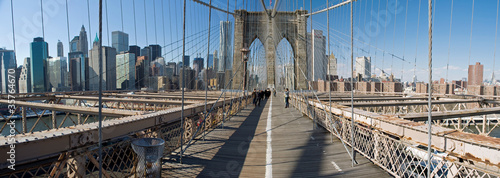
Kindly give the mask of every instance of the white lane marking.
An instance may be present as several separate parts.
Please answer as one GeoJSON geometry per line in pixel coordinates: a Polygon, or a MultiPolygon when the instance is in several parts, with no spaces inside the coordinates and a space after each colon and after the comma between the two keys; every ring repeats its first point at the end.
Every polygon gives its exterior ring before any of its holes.
{"type": "Polygon", "coordinates": [[[309,137],[313,140],[314,140],[316,139],[312,136],[309,137]]]}
{"type": "Polygon", "coordinates": [[[333,161],[331,161],[331,162],[335,169],[336,169],[340,172],[342,172],[342,169],[333,161]]]}
{"type": "Polygon", "coordinates": [[[267,137],[267,141],[266,160],[266,168],[265,177],[267,178],[271,178],[273,177],[272,172],[272,144],[271,146],[272,138],[271,133],[272,125],[271,121],[272,115],[272,96],[271,98],[270,105],[268,113],[267,124],[266,129],[267,137]]]}

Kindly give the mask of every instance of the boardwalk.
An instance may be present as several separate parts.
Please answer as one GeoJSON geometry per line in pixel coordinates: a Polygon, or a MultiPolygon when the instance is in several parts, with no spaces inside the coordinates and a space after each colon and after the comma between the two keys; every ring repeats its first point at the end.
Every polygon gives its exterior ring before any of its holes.
{"type": "Polygon", "coordinates": [[[260,107],[249,106],[229,121],[224,123],[224,129],[219,128],[212,131],[207,135],[205,141],[199,140],[187,150],[183,159],[183,164],[179,164],[175,156],[166,159],[163,168],[163,175],[171,177],[265,177],[271,174],[275,177],[390,177],[387,173],[361,156],[357,156],[358,165],[352,168],[349,157],[339,140],[334,137],[333,142],[331,137],[322,127],[314,130],[312,121],[305,117],[294,108],[284,108],[283,98],[277,97],[262,103],[260,107]],[[266,165],[266,161],[272,163],[266,165]],[[269,113],[272,102],[272,109],[269,113]]]}

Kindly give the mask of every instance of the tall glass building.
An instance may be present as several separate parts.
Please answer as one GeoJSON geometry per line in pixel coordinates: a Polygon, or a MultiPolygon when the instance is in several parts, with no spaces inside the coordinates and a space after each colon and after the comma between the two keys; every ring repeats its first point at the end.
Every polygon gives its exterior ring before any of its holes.
{"type": "Polygon", "coordinates": [[[67,91],[67,61],[66,57],[56,57],[54,58],[48,58],[47,63],[48,70],[47,70],[49,82],[50,84],[50,88],[52,92],[61,91],[67,91]]]}
{"type": "Polygon", "coordinates": [[[220,51],[219,56],[220,54],[219,61],[218,72],[222,72],[226,70],[232,70],[232,41],[231,36],[232,38],[232,23],[229,21],[221,21],[220,24],[220,51]]]}
{"type": "Polygon", "coordinates": [[[135,55],[134,53],[130,53],[126,52],[128,53],[121,53],[117,55],[116,56],[116,88],[120,90],[134,90],[135,88],[135,55]]]}
{"type": "Polygon", "coordinates": [[[214,64],[213,66],[214,55],[213,54],[209,54],[208,57],[207,62],[208,68],[213,68],[214,64]]]}
{"type": "MultiPolygon", "coordinates": [[[[8,50],[1,48],[0,48],[1,72],[0,77],[1,75],[1,85],[2,83],[1,90],[2,94],[8,94],[9,86],[9,84],[13,86],[17,86],[16,82],[13,83],[9,83],[9,76],[9,75],[13,76],[15,80],[15,69],[17,68],[15,54],[13,50],[8,50]]],[[[14,92],[17,93],[17,91],[14,92]]],[[[12,77],[10,78],[13,79],[12,77]]]]}
{"type": "Polygon", "coordinates": [[[161,46],[156,44],[154,45],[149,45],[150,53],[151,57],[150,55],[150,61],[155,61],[158,57],[162,57],[161,50],[161,46]]]}
{"type": "Polygon", "coordinates": [[[85,58],[82,52],[73,52],[68,55],[72,57],[69,60],[69,87],[71,87],[71,91],[84,91],[88,90],[88,58],[85,58]]]}
{"type": "Polygon", "coordinates": [[[112,47],[116,49],[117,53],[129,51],[129,38],[128,34],[121,31],[113,31],[112,34],[112,47]]]}
{"type": "Polygon", "coordinates": [[[46,75],[47,64],[48,50],[48,43],[44,41],[45,40],[41,37],[36,37],[30,45],[30,53],[31,59],[30,66],[31,82],[32,88],[31,92],[37,93],[38,92],[44,92],[48,91],[47,84],[48,86],[48,81],[46,75]]]}

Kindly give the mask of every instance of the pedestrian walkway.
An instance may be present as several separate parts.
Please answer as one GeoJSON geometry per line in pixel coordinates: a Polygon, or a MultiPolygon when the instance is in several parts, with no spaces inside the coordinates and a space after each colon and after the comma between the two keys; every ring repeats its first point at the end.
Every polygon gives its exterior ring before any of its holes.
{"type": "Polygon", "coordinates": [[[280,97],[275,97],[262,101],[260,108],[250,105],[228,121],[224,123],[224,128],[217,128],[207,134],[205,140],[198,139],[192,146],[188,148],[182,160],[183,164],[178,163],[178,157],[166,158],[162,172],[164,176],[175,177],[307,177],[391,177],[386,172],[360,155],[357,156],[358,165],[352,168],[350,158],[340,141],[321,128],[314,130],[312,121],[293,108],[284,108],[284,99],[280,97]]]}

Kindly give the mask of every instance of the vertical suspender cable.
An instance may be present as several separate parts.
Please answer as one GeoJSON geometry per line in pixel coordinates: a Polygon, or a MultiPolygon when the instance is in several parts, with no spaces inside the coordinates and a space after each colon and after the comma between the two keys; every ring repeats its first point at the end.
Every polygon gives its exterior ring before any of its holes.
{"type": "Polygon", "coordinates": [[[454,0],[451,1],[451,5],[450,22],[449,35],[448,52],[447,60],[446,73],[446,84],[448,81],[448,73],[449,65],[450,55],[451,39],[452,26],[453,12],[453,6],[454,0]]]}
{"type": "Polygon", "coordinates": [[[393,52],[391,59],[391,77],[394,74],[393,69],[394,56],[395,52],[394,49],[395,51],[395,36],[396,32],[397,16],[397,12],[396,14],[397,7],[397,3],[398,1],[396,0],[395,3],[394,15],[395,17],[394,23],[393,40],[393,49],[392,54],[393,52]]]}
{"type": "Polygon", "coordinates": [[[473,0],[472,3],[472,9],[471,20],[470,37],[469,46],[469,50],[468,65],[470,65],[471,52],[472,36],[473,25],[474,13],[474,6],[475,2],[474,4],[475,1],[473,0]]]}
{"type": "Polygon", "coordinates": [[[352,155],[352,165],[354,168],[355,160],[355,155],[356,153],[354,149],[355,145],[355,138],[354,140],[355,133],[354,135],[355,130],[354,111],[353,101],[354,93],[354,67],[353,48],[353,4],[351,1],[351,7],[350,15],[351,25],[350,23],[351,30],[350,28],[351,34],[351,145],[352,151],[351,149],[352,155]]]}
{"type": "Polygon", "coordinates": [[[40,0],[41,15],[42,29],[42,36],[44,39],[45,41],[44,30],[44,20],[43,16],[44,18],[43,13],[43,0],[40,0]]]}
{"type": "Polygon", "coordinates": [[[133,0],[133,6],[134,20],[134,29],[135,37],[134,35],[135,39],[135,43],[137,46],[137,31],[136,26],[137,28],[136,21],[136,17],[135,4],[135,0],[133,0]]]}
{"type": "MultiPolygon", "coordinates": [[[[329,88],[328,86],[329,92],[329,107],[330,111],[329,113],[331,116],[331,105],[332,107],[331,98],[331,79],[333,75],[330,70],[332,64],[329,62],[331,62],[330,57],[331,59],[330,46],[330,36],[329,15],[329,10],[327,10],[327,29],[328,51],[328,56],[329,56],[327,60],[328,64],[328,72],[326,73],[330,74],[328,76],[328,82],[329,88]]],[[[327,7],[329,7],[329,1],[327,0],[327,7]]],[[[333,135],[332,133],[331,137],[333,135]]],[[[332,140],[333,142],[333,137],[332,140]]]]}
{"type": "MultiPolygon", "coordinates": [[[[311,51],[311,54],[307,54],[311,56],[312,62],[312,74],[310,79],[313,81],[315,80],[315,72],[314,68],[315,68],[314,54],[312,50],[313,45],[311,44],[310,45],[311,47],[312,48],[308,50],[311,51]]],[[[311,14],[310,19],[310,30],[311,36],[310,43],[311,43],[313,42],[314,35],[313,32],[313,27],[312,29],[313,23],[313,17],[311,14]]],[[[312,14],[312,0],[310,0],[310,11],[312,14]]],[[[314,118],[314,129],[316,129],[316,121],[314,118]]],[[[307,45],[307,39],[306,41],[306,47],[307,45]]],[[[312,88],[309,89],[312,90],[312,88]]],[[[308,36],[307,34],[306,36],[308,36]]]]}
{"type": "Polygon", "coordinates": [[[496,53],[497,46],[497,42],[498,26],[498,20],[499,8],[500,0],[497,0],[497,7],[496,20],[495,37],[495,43],[494,54],[493,63],[492,80],[492,84],[495,84],[494,77],[495,79],[495,73],[494,75],[495,69],[496,53]]]}
{"type": "MultiPolygon", "coordinates": [[[[70,36],[69,21],[68,3],[68,0],[66,0],[65,3],[66,11],[67,25],[67,29],[68,45],[70,42],[70,36]]],[[[71,87],[70,85],[72,85],[71,83],[67,86],[69,86],[70,86],[70,87],[70,91],[73,91],[73,87],[71,87]]],[[[69,50],[67,51],[72,51],[70,50],[71,46],[69,46],[69,50]]],[[[68,58],[68,63],[70,63],[69,59],[69,55],[68,58]]]]}
{"type": "Polygon", "coordinates": [[[408,5],[408,0],[406,2],[405,15],[405,19],[404,34],[404,38],[403,42],[404,40],[403,47],[403,59],[401,73],[401,79],[399,80],[403,81],[404,66],[405,60],[404,62],[405,58],[405,54],[406,40],[407,21],[408,5]]]}
{"type": "Polygon", "coordinates": [[[183,34],[182,39],[183,37],[182,44],[182,57],[181,59],[183,62],[182,66],[181,64],[182,70],[182,80],[181,91],[182,95],[181,102],[181,139],[180,154],[180,158],[179,158],[181,165],[182,163],[183,144],[184,126],[184,98],[185,78],[185,74],[184,59],[183,61],[185,54],[185,35],[186,15],[186,0],[184,0],[183,13],[183,34]]]}
{"type": "MultiPolygon", "coordinates": [[[[209,63],[210,47],[210,43],[211,25],[211,10],[212,0],[210,0],[209,3],[209,10],[208,31],[207,49],[207,61],[205,73],[205,101],[204,112],[206,116],[208,114],[207,109],[207,104],[208,86],[208,73],[209,63]]],[[[205,139],[205,134],[203,134],[203,139],[205,139]]],[[[215,57],[213,55],[212,62],[215,57]]]]}
{"type": "Polygon", "coordinates": [[[16,54],[16,50],[15,39],[15,34],[14,19],[13,4],[13,0],[11,0],[11,16],[12,28],[13,36],[12,34],[13,40],[13,44],[14,54],[16,54]]]}
{"type": "MultiPolygon", "coordinates": [[[[419,28],[420,16],[421,0],[419,0],[419,5],[417,19],[417,28],[416,32],[417,30],[416,37],[416,46],[414,62],[414,74],[413,76],[415,80],[416,74],[416,65],[418,50],[418,42],[419,28]]],[[[416,91],[416,81],[414,81],[415,83],[413,84],[415,88],[416,91]]]]}
{"type": "Polygon", "coordinates": [[[107,43],[109,47],[110,44],[109,29],[108,12],[108,0],[105,0],[106,16],[106,24],[107,34],[106,34],[108,42],[109,43],[107,43]]]}
{"type": "Polygon", "coordinates": [[[123,9],[122,0],[120,0],[120,7],[121,11],[120,9],[121,15],[121,21],[122,33],[124,30],[124,26],[123,13],[123,9]]]}
{"type": "MultiPolygon", "coordinates": [[[[66,8],[66,12],[67,24],[67,33],[68,31],[67,35],[68,39],[68,44],[70,41],[70,33],[69,24],[69,20],[68,5],[68,0],[64,1],[66,2],[65,4],[66,8]]],[[[69,48],[71,48],[70,46],[69,48]]]]}
{"type": "Polygon", "coordinates": [[[146,1],[144,1],[144,8],[145,22],[145,33],[146,39],[145,37],[146,41],[146,46],[149,45],[147,31],[147,15],[146,11],[147,13],[146,8],[146,1]]]}
{"type": "Polygon", "coordinates": [[[432,163],[431,159],[432,155],[431,156],[432,136],[432,108],[432,77],[432,0],[428,0],[428,29],[429,27],[428,32],[428,41],[429,44],[428,49],[428,56],[429,64],[428,62],[429,72],[429,84],[428,93],[429,91],[428,100],[428,145],[427,172],[427,177],[431,177],[431,163],[432,163]]]}
{"type": "MultiPolygon", "coordinates": [[[[157,25],[156,14],[156,8],[155,1],[157,0],[153,0],[153,8],[154,16],[153,14],[154,18],[154,22],[155,34],[155,44],[158,44],[157,39],[157,30],[156,23],[157,25]]],[[[152,59],[152,61],[154,60],[156,59],[152,59]]]]}
{"type": "Polygon", "coordinates": [[[101,178],[102,176],[102,84],[103,80],[102,73],[103,75],[102,62],[102,0],[99,0],[99,44],[98,48],[99,68],[99,112],[99,121],[98,125],[99,131],[98,129],[99,141],[99,145],[98,143],[99,149],[99,156],[98,154],[99,160],[99,177],[101,178]]]}
{"type": "MultiPolygon", "coordinates": [[[[164,5],[163,0],[161,1],[162,11],[162,19],[163,25],[162,23],[163,27],[163,36],[164,46],[166,46],[165,31],[165,24],[164,15],[165,17],[164,9],[164,5]]],[[[164,59],[165,61],[166,57],[165,55],[164,59]]]]}
{"type": "Polygon", "coordinates": [[[207,49],[207,61],[205,73],[205,103],[204,112],[207,113],[207,104],[208,86],[208,73],[209,61],[208,61],[210,53],[210,43],[211,25],[211,6],[212,0],[210,0],[209,3],[209,12],[208,27],[208,32],[207,49]]]}

